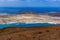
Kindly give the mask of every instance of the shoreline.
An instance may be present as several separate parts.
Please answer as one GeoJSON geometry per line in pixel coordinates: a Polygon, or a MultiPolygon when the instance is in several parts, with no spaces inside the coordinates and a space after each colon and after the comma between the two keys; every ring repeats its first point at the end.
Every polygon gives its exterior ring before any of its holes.
{"type": "Polygon", "coordinates": [[[23,28],[31,28],[37,26],[60,26],[60,25],[51,24],[45,23],[41,24],[43,23],[32,24],[28,24],[22,23],[15,23],[17,24],[13,23],[15,24],[10,24],[0,25],[1,30],[2,29],[8,27],[13,27],[17,26],[23,28]]]}

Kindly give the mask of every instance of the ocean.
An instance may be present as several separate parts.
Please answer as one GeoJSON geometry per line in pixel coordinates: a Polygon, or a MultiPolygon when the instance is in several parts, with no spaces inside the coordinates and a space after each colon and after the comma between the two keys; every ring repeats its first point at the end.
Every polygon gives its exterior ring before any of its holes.
{"type": "Polygon", "coordinates": [[[41,13],[54,12],[60,12],[60,7],[0,7],[0,13],[5,14],[3,13],[12,14],[16,14],[20,13],[24,11],[30,11],[34,12],[41,13]]]}
{"type": "MultiPolygon", "coordinates": [[[[58,7],[0,7],[0,14],[20,14],[25,11],[30,11],[38,13],[42,13],[53,12],[60,12],[60,8],[58,7]]],[[[43,26],[53,26],[55,24],[42,23],[44,24],[39,23],[35,24],[31,24],[19,23],[16,23],[12,24],[0,24],[0,28],[11,27],[9,26],[13,27],[11,26],[15,27],[13,26],[24,27],[30,27],[43,26]]]]}

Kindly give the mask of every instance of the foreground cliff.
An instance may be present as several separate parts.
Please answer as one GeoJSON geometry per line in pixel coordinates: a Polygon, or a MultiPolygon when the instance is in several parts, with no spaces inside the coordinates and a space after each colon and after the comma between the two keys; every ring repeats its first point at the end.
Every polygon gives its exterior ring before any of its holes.
{"type": "Polygon", "coordinates": [[[40,27],[28,28],[19,28],[15,27],[11,28],[7,28],[0,30],[0,40],[60,40],[60,26],[51,26],[49,27],[40,27]]]}

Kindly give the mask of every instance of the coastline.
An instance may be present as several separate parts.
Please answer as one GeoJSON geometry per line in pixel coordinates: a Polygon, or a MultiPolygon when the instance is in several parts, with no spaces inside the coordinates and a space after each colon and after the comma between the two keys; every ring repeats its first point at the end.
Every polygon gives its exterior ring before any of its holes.
{"type": "MultiPolygon", "coordinates": [[[[0,28],[3,28],[11,26],[18,26],[24,28],[28,28],[36,26],[60,26],[60,17],[54,16],[50,16],[48,15],[49,13],[43,14],[37,14],[33,12],[28,11],[26,12],[22,12],[22,14],[1,14],[0,17],[0,28]]],[[[51,14],[56,15],[58,13],[50,13],[51,14]]],[[[60,14],[59,12],[58,16],[60,14]]]]}
{"type": "Polygon", "coordinates": [[[0,29],[2,29],[8,27],[17,27],[15,26],[23,28],[30,28],[35,27],[38,26],[36,27],[41,26],[39,27],[44,26],[60,26],[59,24],[55,25],[55,24],[43,23],[37,23],[31,24],[19,23],[15,23],[13,24],[4,24],[0,25],[0,29]]]}

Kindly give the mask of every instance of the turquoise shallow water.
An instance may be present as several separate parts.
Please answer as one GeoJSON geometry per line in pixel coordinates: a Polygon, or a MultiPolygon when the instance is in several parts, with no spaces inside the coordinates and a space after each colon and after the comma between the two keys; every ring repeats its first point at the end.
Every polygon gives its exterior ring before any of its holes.
{"type": "Polygon", "coordinates": [[[54,24],[42,23],[31,24],[19,23],[14,23],[12,24],[4,24],[0,25],[1,30],[2,28],[11,27],[17,27],[28,28],[34,27],[45,26],[57,26],[54,24]]]}

